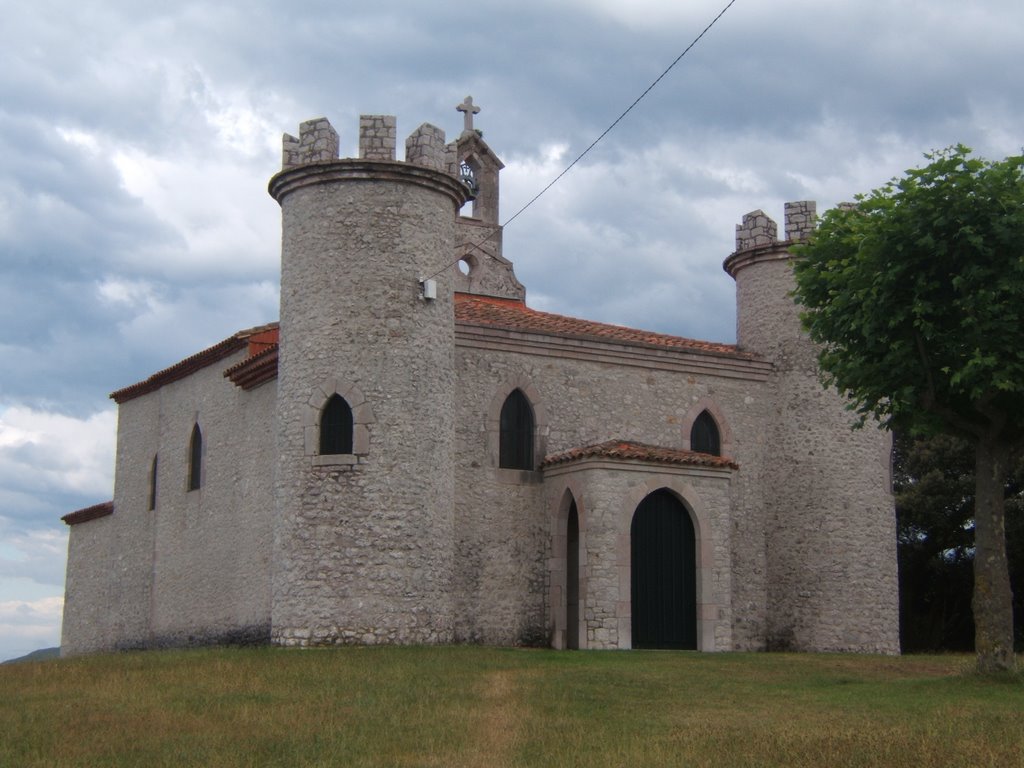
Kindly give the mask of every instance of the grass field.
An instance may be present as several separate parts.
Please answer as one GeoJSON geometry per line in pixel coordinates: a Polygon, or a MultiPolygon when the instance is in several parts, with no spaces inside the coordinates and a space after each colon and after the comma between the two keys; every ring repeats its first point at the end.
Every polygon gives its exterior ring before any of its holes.
{"type": "Polygon", "coordinates": [[[915,766],[1024,766],[1024,683],[982,679],[969,673],[974,659],[962,656],[869,657],[840,655],[706,654],[675,652],[572,652],[454,647],[450,648],[230,649],[136,653],[0,666],[0,766],[213,766],[591,766],[915,766]]]}

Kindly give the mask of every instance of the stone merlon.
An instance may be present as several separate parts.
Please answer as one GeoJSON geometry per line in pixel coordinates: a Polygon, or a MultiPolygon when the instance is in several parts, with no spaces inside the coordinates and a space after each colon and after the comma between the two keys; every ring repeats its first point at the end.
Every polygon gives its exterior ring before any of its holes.
{"type": "Polygon", "coordinates": [[[359,158],[370,160],[395,160],[396,134],[396,117],[388,115],[361,115],[359,125],[359,158]]]}
{"type": "Polygon", "coordinates": [[[283,152],[282,167],[286,169],[305,164],[336,160],[339,155],[339,136],[326,118],[319,118],[303,122],[300,126],[300,134],[299,139],[285,133],[283,137],[283,152]]]}
{"type": "Polygon", "coordinates": [[[771,245],[777,242],[777,224],[761,210],[757,209],[743,216],[742,223],[736,226],[736,250],[740,251],[761,246],[771,245]]]}
{"type": "MultiPolygon", "coordinates": [[[[736,225],[736,251],[741,251],[778,244],[778,224],[762,210],[758,209],[743,216],[741,224],[736,225]]],[[[815,201],[785,202],[785,233],[786,241],[795,242],[806,240],[813,231],[817,222],[815,201]]]]}

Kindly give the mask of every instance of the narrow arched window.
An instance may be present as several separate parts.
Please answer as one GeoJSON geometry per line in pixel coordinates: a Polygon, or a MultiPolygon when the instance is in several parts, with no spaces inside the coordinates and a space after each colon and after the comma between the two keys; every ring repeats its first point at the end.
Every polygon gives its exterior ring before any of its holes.
{"type": "Polygon", "coordinates": [[[717,456],[721,455],[720,438],[718,427],[712,416],[705,409],[694,421],[690,436],[690,446],[693,451],[717,456]]]}
{"type": "Polygon", "coordinates": [[[349,404],[339,394],[334,394],[329,399],[321,412],[320,423],[320,455],[349,454],[353,453],[353,415],[349,404]]]}
{"type": "Polygon", "coordinates": [[[534,466],[533,446],[534,442],[534,417],[533,410],[528,400],[521,390],[515,389],[506,399],[501,409],[500,422],[499,466],[503,468],[533,470],[534,466]]]}
{"type": "Polygon", "coordinates": [[[202,444],[203,440],[201,431],[198,423],[194,425],[191,437],[189,459],[188,491],[198,490],[201,486],[202,468],[202,444]]]}
{"type": "Polygon", "coordinates": [[[156,505],[157,493],[158,455],[154,455],[151,465],[151,468],[149,482],[149,493],[148,510],[155,510],[156,505]]]}

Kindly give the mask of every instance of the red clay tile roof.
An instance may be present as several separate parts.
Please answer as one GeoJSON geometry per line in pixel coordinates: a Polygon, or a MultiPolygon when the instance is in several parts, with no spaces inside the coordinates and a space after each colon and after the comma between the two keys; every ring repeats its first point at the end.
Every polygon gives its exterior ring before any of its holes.
{"type": "Polygon", "coordinates": [[[546,457],[541,464],[542,468],[564,464],[587,458],[603,458],[640,461],[655,463],[737,469],[738,465],[728,458],[687,450],[669,448],[622,440],[610,440],[598,444],[569,450],[546,457]]]}
{"type": "Polygon", "coordinates": [[[163,386],[186,377],[247,347],[251,355],[254,347],[276,345],[278,324],[273,323],[241,331],[226,339],[169,367],[154,374],[142,381],[111,393],[110,397],[119,404],[159,389],[163,386]]]}
{"type": "MultiPolygon", "coordinates": [[[[459,324],[525,333],[610,342],[631,345],[725,355],[753,360],[753,355],[742,352],[734,345],[703,341],[591,321],[535,310],[527,307],[524,301],[456,292],[454,299],[455,322],[459,324]]],[[[110,397],[120,403],[156,390],[248,347],[248,358],[226,370],[224,375],[243,389],[251,389],[276,377],[279,324],[273,323],[242,331],[215,345],[152,375],[147,379],[112,393],[110,397]]]]}
{"type": "MultiPolygon", "coordinates": [[[[277,343],[269,345],[242,361],[227,369],[223,375],[238,386],[246,390],[250,390],[268,381],[272,380],[277,377],[278,354],[279,347],[277,343]]],[[[254,346],[250,344],[250,352],[254,346]]]]}
{"type": "Polygon", "coordinates": [[[255,356],[269,349],[276,349],[279,341],[279,323],[272,323],[245,332],[249,347],[247,352],[251,356],[255,356]]]}
{"type": "Polygon", "coordinates": [[[61,517],[61,520],[69,526],[85,522],[113,514],[114,509],[113,500],[101,503],[69,513],[61,517]]]}
{"type": "MultiPolygon", "coordinates": [[[[739,351],[735,345],[708,342],[579,319],[530,309],[524,301],[456,292],[454,301],[456,323],[537,334],[598,340],[645,346],[676,349],[749,358],[754,356],[739,351]]],[[[250,357],[227,370],[224,375],[237,385],[245,389],[251,389],[277,376],[277,326],[273,325],[273,341],[260,339],[261,347],[257,349],[255,335],[250,340],[250,357]]]]}
{"type": "Polygon", "coordinates": [[[490,327],[521,332],[599,340],[651,347],[669,348],[750,358],[754,356],[739,351],[735,345],[702,341],[615,325],[595,322],[531,309],[521,300],[509,299],[462,293],[455,293],[455,318],[457,323],[490,327]]]}

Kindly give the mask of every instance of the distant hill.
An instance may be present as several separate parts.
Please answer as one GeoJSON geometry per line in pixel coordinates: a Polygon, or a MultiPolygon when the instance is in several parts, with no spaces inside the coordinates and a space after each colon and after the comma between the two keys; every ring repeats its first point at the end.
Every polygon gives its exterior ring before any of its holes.
{"type": "Polygon", "coordinates": [[[53,647],[36,650],[24,656],[8,660],[0,663],[5,664],[9,664],[32,661],[40,661],[50,659],[59,658],[60,654],[60,647],[53,647]]]}

